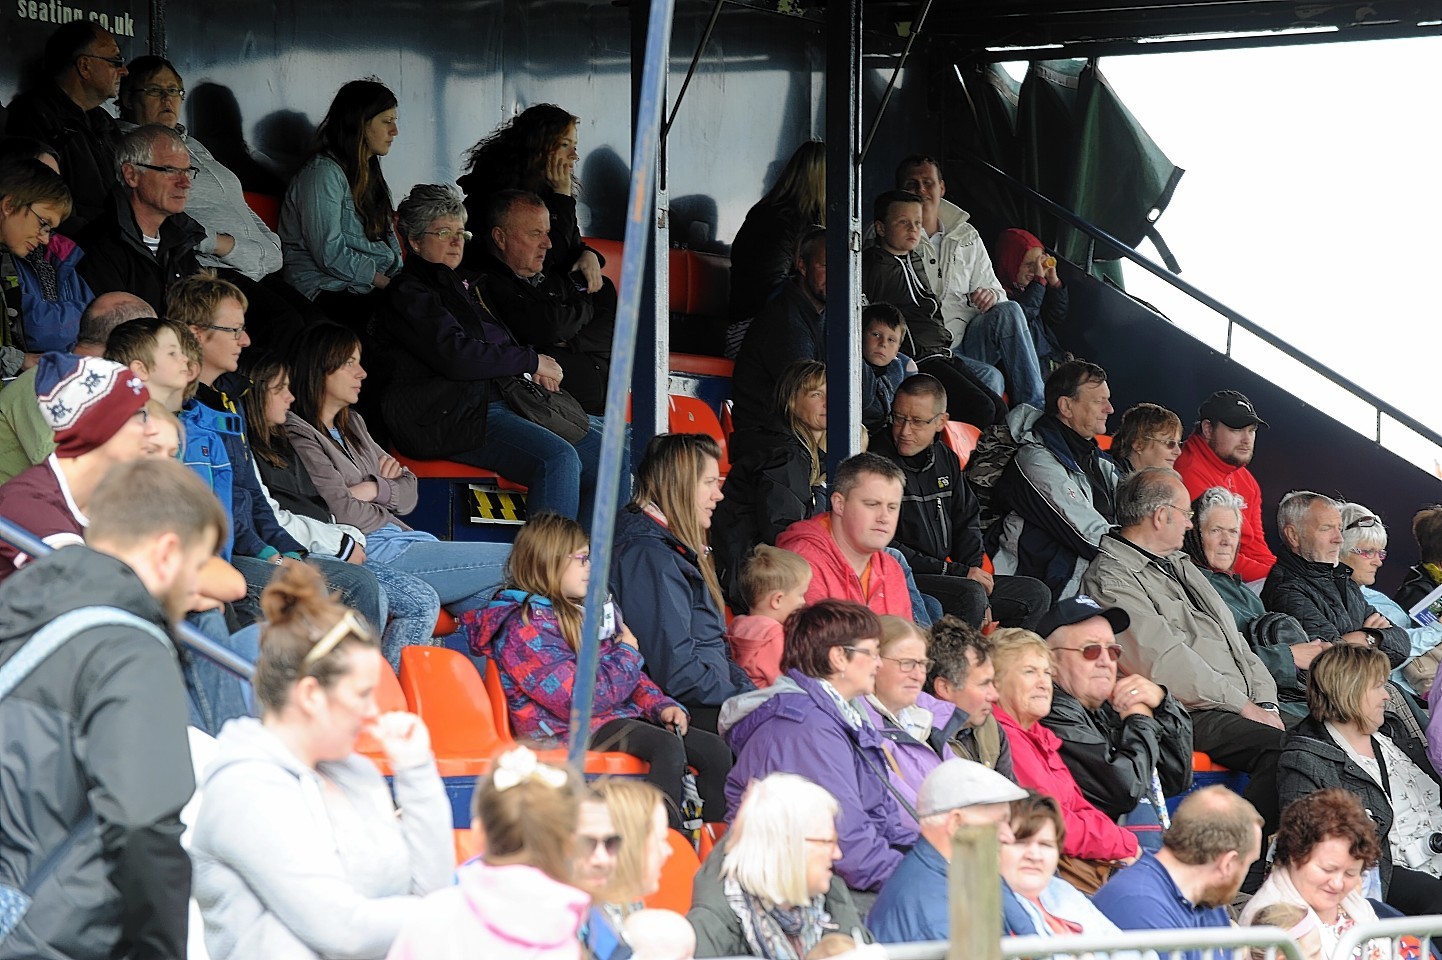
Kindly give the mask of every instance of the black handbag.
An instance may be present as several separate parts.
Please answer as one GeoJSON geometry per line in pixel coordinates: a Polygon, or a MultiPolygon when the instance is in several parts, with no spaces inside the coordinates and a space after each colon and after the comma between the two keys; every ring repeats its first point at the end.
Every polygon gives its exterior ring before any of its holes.
{"type": "Polygon", "coordinates": [[[585,437],[590,429],[590,419],[577,400],[563,389],[553,392],[542,387],[527,376],[519,375],[498,380],[497,384],[504,400],[515,413],[549,430],[573,444],[585,437]]]}

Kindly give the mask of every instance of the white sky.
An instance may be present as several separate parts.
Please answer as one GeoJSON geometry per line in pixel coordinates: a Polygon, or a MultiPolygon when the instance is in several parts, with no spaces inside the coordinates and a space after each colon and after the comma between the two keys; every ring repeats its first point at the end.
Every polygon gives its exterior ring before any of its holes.
{"type": "MultiPolygon", "coordinates": [[[[1442,353],[1442,291],[1436,290],[1442,247],[1430,241],[1442,223],[1442,190],[1437,179],[1442,140],[1435,113],[1439,87],[1435,68],[1442,51],[1442,35],[1429,39],[1325,44],[1251,50],[1105,58],[1100,69],[1136,117],[1174,163],[1187,170],[1159,227],[1191,283],[1437,431],[1442,431],[1436,372],[1442,353]]],[[[1238,330],[1233,349],[1239,359],[1370,436],[1373,431],[1373,410],[1295,373],[1290,361],[1238,330]]],[[[1127,288],[1218,349],[1225,345],[1224,321],[1137,267],[1127,267],[1127,288]]],[[[1399,427],[1384,426],[1383,443],[1431,470],[1442,453],[1399,427]]]]}

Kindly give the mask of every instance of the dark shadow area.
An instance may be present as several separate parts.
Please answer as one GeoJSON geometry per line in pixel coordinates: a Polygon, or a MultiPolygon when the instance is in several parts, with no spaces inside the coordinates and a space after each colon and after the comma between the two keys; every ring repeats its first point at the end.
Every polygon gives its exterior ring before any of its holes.
{"type": "Polygon", "coordinates": [[[694,194],[670,199],[671,246],[684,246],[700,252],[725,253],[730,247],[716,242],[719,213],[715,198],[709,195],[694,194]]]}
{"type": "Polygon", "coordinates": [[[245,139],[239,103],[231,88],[215,83],[203,83],[190,90],[187,103],[187,131],[203,144],[219,162],[236,174],[245,190],[277,196],[284,193],[287,181],[268,158],[259,157],[252,152],[245,139]]]}
{"type": "Polygon", "coordinates": [[[256,123],[255,133],[259,150],[276,164],[281,174],[287,182],[293,177],[311,153],[316,129],[306,114],[291,110],[274,111],[256,123]]]}
{"type": "Polygon", "coordinates": [[[589,218],[580,225],[585,236],[619,240],[623,238],[626,219],[626,204],[630,183],[629,165],[615,150],[608,146],[593,150],[583,161],[581,175],[582,190],[579,201],[589,213],[589,218]]]}

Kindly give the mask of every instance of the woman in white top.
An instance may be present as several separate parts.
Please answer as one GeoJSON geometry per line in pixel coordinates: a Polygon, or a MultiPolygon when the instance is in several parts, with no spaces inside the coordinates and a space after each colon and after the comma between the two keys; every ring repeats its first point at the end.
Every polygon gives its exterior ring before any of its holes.
{"type": "Polygon", "coordinates": [[[204,777],[204,794],[192,844],[194,895],[202,910],[210,959],[335,957],[382,958],[424,894],[449,885],[453,871],[452,815],[423,724],[409,713],[377,714],[374,692],[382,662],[374,635],[358,615],[331,600],[317,571],[289,560],[261,598],[266,620],[253,684],[263,717],[230,721],[218,737],[218,755],[204,777]],[[373,763],[355,753],[356,739],[367,727],[382,744],[394,773],[395,800],[373,763]]]}

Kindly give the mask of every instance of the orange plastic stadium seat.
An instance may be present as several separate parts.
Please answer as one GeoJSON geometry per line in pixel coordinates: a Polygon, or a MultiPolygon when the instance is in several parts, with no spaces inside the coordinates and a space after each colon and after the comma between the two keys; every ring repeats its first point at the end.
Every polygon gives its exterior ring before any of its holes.
{"type": "Polygon", "coordinates": [[[1102,434],[1097,434],[1095,437],[1096,443],[1101,450],[1110,450],[1113,439],[1112,435],[1102,434]]]}
{"type": "Polygon", "coordinates": [[[980,429],[973,425],[962,422],[948,420],[942,433],[941,438],[944,444],[956,454],[963,469],[967,466],[970,456],[975,449],[981,434],[980,429]]]}
{"type": "Polygon", "coordinates": [[[1230,772],[1230,769],[1215,762],[1206,754],[1201,752],[1193,752],[1193,768],[1194,772],[1230,772]]]}
{"type": "Polygon", "coordinates": [[[729,399],[723,404],[720,415],[720,421],[723,433],[727,441],[728,447],[734,430],[734,422],[733,417],[734,401],[729,399]]]}
{"type": "Polygon", "coordinates": [[[471,829],[453,829],[453,841],[455,850],[456,864],[459,865],[480,853],[476,837],[471,829]]]}
{"type": "MultiPolygon", "coordinates": [[[[382,713],[400,711],[410,711],[410,706],[393,670],[377,650],[374,655],[381,661],[375,695],[378,710],[382,713]]],[[[382,773],[387,776],[391,773],[384,750],[379,742],[368,732],[363,731],[356,745],[356,752],[371,759],[380,768],[382,773]]]]}
{"type": "Polygon", "coordinates": [[[661,872],[659,890],[643,899],[647,908],[672,910],[684,915],[691,907],[694,876],[700,868],[700,861],[688,838],[673,829],[668,831],[668,839],[671,849],[671,855],[666,861],[661,872]]]}
{"type": "Polygon", "coordinates": [[[669,398],[669,427],[672,432],[704,433],[713,437],[721,447],[720,473],[723,477],[729,474],[730,464],[727,449],[726,438],[716,413],[706,402],[695,397],[672,395],[669,398]]]}
{"type": "Polygon", "coordinates": [[[704,824],[700,831],[699,837],[698,858],[703,861],[709,856],[715,845],[722,840],[726,832],[728,824],[724,822],[709,822],[704,824]]]}
{"type": "Polygon", "coordinates": [[[510,481],[494,471],[451,460],[423,460],[407,457],[392,449],[390,454],[403,466],[409,469],[419,478],[466,480],[488,479],[495,481],[500,489],[524,492],[527,488],[523,485],[510,481]]]}
{"type": "Polygon", "coordinates": [[[442,777],[479,776],[489,771],[494,758],[511,745],[509,738],[498,731],[484,685],[472,661],[461,653],[444,647],[406,646],[401,653],[400,686],[415,713],[426,723],[442,777]]]}
{"type": "Polygon", "coordinates": [[[584,238],[583,242],[598,253],[605,261],[602,267],[602,275],[610,279],[619,293],[624,246],[623,241],[616,240],[592,238],[584,238]]]}
{"type": "MultiPolygon", "coordinates": [[[[643,776],[650,771],[649,764],[628,754],[609,751],[586,751],[585,773],[594,776],[643,776]]],[[[495,727],[505,738],[515,742],[510,722],[508,705],[501,682],[499,670],[492,659],[487,658],[484,683],[491,707],[495,727]]],[[[567,752],[565,748],[537,750],[537,756],[545,762],[564,766],[567,761],[567,752]]]]}
{"type": "Polygon", "coordinates": [[[447,637],[459,630],[459,624],[455,617],[442,607],[438,615],[432,637],[447,637]]]}

